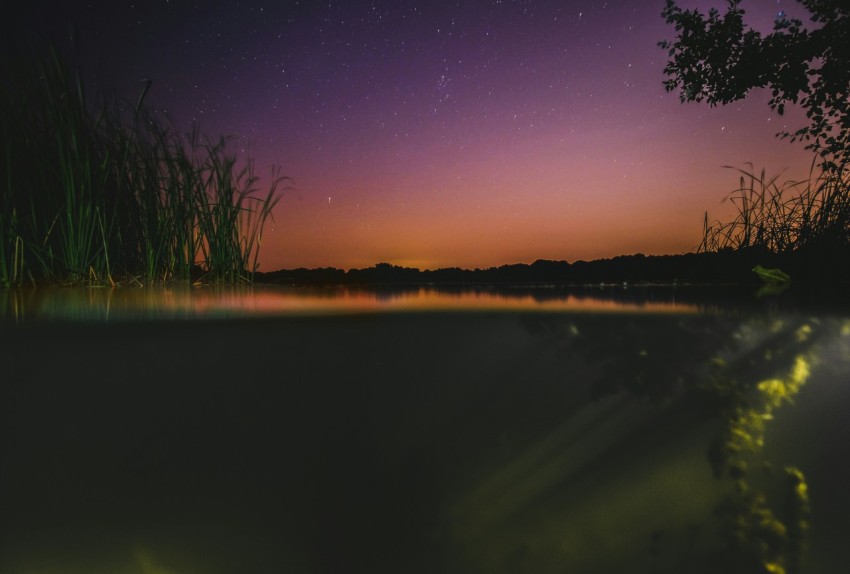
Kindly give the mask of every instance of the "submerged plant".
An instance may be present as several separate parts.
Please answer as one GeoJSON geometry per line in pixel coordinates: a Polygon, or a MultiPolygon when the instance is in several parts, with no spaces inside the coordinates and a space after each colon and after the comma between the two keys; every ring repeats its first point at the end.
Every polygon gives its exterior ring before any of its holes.
{"type": "Polygon", "coordinates": [[[717,509],[717,514],[724,520],[729,563],[747,566],[748,571],[781,574],[800,572],[806,550],[810,511],[807,481],[803,471],[795,466],[783,465],[780,479],[764,454],[765,437],[768,426],[779,409],[791,403],[809,380],[813,364],[818,360],[810,347],[818,334],[811,323],[802,323],[791,329],[778,328],[774,338],[757,351],[763,352],[764,366],[784,366],[772,377],[750,379],[739,361],[730,361],[720,358],[715,359],[713,373],[701,387],[721,408],[722,431],[709,449],[709,458],[716,478],[731,481],[731,490],[717,509]]]}

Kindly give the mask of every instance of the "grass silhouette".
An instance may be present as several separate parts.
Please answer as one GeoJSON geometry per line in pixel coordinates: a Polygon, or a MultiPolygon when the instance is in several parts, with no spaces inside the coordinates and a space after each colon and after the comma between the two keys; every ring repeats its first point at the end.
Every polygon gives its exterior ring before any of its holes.
{"type": "Polygon", "coordinates": [[[829,170],[818,169],[813,161],[807,180],[779,182],[778,175],[767,179],[764,168],[757,174],[750,163],[746,169],[727,168],[737,170],[740,175],[738,188],[731,192],[727,198],[736,206],[736,213],[730,220],[709,222],[708,213],[705,214],[703,237],[697,251],[703,253],[725,251],[760,250],[768,254],[784,254],[815,255],[818,260],[841,257],[850,252],[850,170],[847,166],[829,170]]]}
{"type": "Polygon", "coordinates": [[[0,264],[0,285],[9,286],[31,283],[94,285],[143,284],[196,280],[219,283],[250,282],[257,269],[263,229],[289,180],[274,167],[268,190],[260,194],[251,159],[241,162],[227,150],[228,138],[208,139],[194,125],[189,134],[180,134],[171,123],[144,105],[151,82],[146,82],[135,103],[127,103],[103,89],[91,103],[87,98],[80,70],[69,65],[51,43],[44,49],[24,49],[1,56],[7,75],[0,84],[0,264]]]}

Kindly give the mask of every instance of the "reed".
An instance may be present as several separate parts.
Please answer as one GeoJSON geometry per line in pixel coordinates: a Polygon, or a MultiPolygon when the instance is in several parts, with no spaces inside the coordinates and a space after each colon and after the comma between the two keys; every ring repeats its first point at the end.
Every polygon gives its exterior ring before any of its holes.
{"type": "Polygon", "coordinates": [[[716,252],[724,250],[741,251],[755,248],[771,254],[808,253],[818,252],[827,254],[846,253],[850,247],[850,166],[826,170],[818,168],[813,160],[808,179],[800,181],[789,180],[779,183],[778,176],[767,178],[763,169],[757,174],[749,163],[746,169],[723,166],[739,172],[739,186],[725,198],[734,204],[736,211],[729,221],[709,221],[707,211],[704,217],[703,236],[697,252],[716,252]]]}
{"type": "Polygon", "coordinates": [[[215,140],[202,136],[196,124],[188,134],[181,134],[172,124],[144,105],[150,82],[145,84],[134,106],[104,91],[89,102],[79,70],[72,67],[52,48],[0,56],[9,75],[0,83],[0,171],[0,285],[9,286],[26,283],[97,284],[143,284],[192,280],[199,269],[205,282],[251,282],[257,269],[263,229],[289,181],[274,168],[268,190],[260,194],[250,158],[243,161],[228,151],[226,137],[215,140]]]}

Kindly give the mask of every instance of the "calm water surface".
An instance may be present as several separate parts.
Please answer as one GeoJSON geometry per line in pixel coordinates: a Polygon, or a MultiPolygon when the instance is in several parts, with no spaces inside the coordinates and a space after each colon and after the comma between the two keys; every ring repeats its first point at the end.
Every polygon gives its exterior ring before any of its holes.
{"type": "Polygon", "coordinates": [[[569,292],[555,289],[360,290],[279,288],[138,290],[118,289],[0,291],[3,378],[0,384],[0,573],[380,573],[843,572],[850,525],[850,470],[846,461],[850,438],[850,315],[838,307],[788,305],[782,296],[762,298],[608,286],[569,292]]]}
{"type": "Polygon", "coordinates": [[[625,311],[685,313],[698,311],[698,304],[693,301],[677,301],[676,293],[666,288],[647,288],[631,289],[609,285],[576,290],[552,288],[453,288],[416,287],[402,288],[290,287],[268,286],[242,287],[187,287],[140,289],[80,288],[61,288],[0,291],[3,322],[14,323],[77,321],[114,322],[145,320],[248,318],[262,318],[303,315],[329,315],[386,312],[479,311],[535,311],[618,312],[625,311]]]}

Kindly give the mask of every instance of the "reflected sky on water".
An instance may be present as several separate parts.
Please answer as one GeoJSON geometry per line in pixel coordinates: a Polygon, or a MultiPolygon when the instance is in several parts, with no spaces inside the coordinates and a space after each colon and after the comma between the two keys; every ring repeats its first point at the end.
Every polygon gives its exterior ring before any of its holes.
{"type": "Polygon", "coordinates": [[[624,286],[604,286],[578,291],[566,291],[562,289],[495,288],[444,288],[422,287],[399,288],[291,287],[245,287],[186,286],[169,288],[55,288],[0,291],[4,322],[23,323],[31,321],[104,321],[224,318],[252,318],[309,315],[444,311],[532,311],[690,313],[699,310],[695,302],[677,302],[676,293],[633,288],[632,295],[624,286]]]}
{"type": "Polygon", "coordinates": [[[703,287],[689,286],[607,284],[603,285],[564,287],[560,286],[377,286],[369,287],[347,286],[185,286],[138,288],[78,288],[0,289],[0,323],[11,324],[75,321],[105,322],[166,320],[249,319],[297,316],[407,312],[463,311],[480,312],[670,313],[678,314],[737,311],[794,310],[818,305],[818,312],[850,313],[847,297],[828,293],[771,293],[752,287],[703,287]]]}

